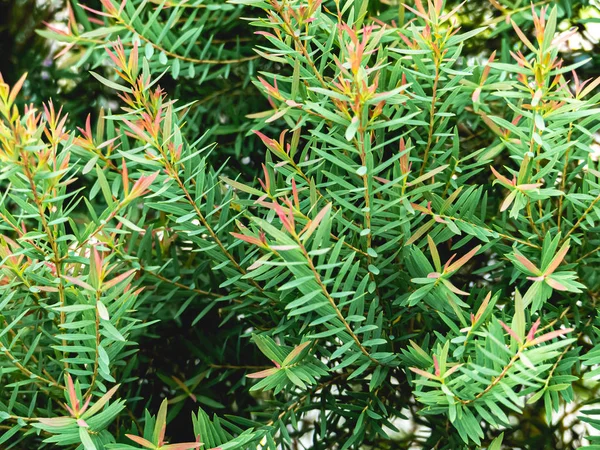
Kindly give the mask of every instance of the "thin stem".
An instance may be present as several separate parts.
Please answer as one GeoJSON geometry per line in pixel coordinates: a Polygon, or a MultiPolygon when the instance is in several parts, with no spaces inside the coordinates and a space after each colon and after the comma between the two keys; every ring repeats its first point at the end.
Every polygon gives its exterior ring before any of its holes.
{"type": "MultiPolygon", "coordinates": [[[[92,392],[94,388],[98,372],[99,366],[99,348],[101,339],[100,332],[100,318],[98,308],[95,308],[95,352],[94,365],[92,377],[90,384],[83,398],[87,398],[92,392]]],[[[98,289],[96,292],[96,302],[100,302],[100,295],[101,293],[98,289]]]]}
{"type": "Polygon", "coordinates": [[[432,99],[430,109],[430,117],[428,135],[427,142],[424,153],[423,160],[419,174],[419,177],[423,175],[427,165],[430,149],[433,142],[433,133],[435,122],[435,105],[437,101],[437,92],[440,74],[441,56],[437,54],[434,59],[435,69],[435,76],[432,91],[432,99]]]}
{"type": "Polygon", "coordinates": [[[3,352],[12,364],[24,374],[27,378],[32,379],[32,378],[38,380],[35,382],[42,390],[47,390],[47,388],[44,384],[52,386],[65,390],[67,388],[54,381],[43,377],[39,375],[34,373],[30,370],[18,362],[17,358],[14,357],[6,347],[4,347],[3,352]]]}
{"type": "Polygon", "coordinates": [[[192,291],[199,294],[214,297],[218,298],[223,296],[217,293],[207,291],[200,289],[190,287],[175,281],[169,279],[157,273],[150,271],[142,266],[141,270],[150,275],[162,281],[182,289],[192,291]]]}
{"type": "Polygon", "coordinates": [[[469,221],[459,218],[442,214],[438,214],[437,216],[444,219],[452,220],[456,222],[461,222],[471,226],[480,228],[485,230],[491,233],[496,234],[504,239],[522,244],[537,249],[541,249],[541,246],[532,243],[524,240],[519,239],[509,235],[501,233],[477,224],[469,222],[469,221]]]}
{"type": "Polygon", "coordinates": [[[504,377],[513,366],[517,362],[521,355],[521,348],[519,351],[515,354],[497,377],[493,379],[491,383],[482,391],[476,395],[473,399],[468,400],[464,400],[456,396],[455,395],[455,399],[464,405],[467,405],[474,402],[482,397],[486,394],[498,384],[504,377]]]}
{"type": "MultiPolygon", "coordinates": [[[[20,237],[18,238],[23,238],[25,236],[25,232],[17,226],[12,223],[5,215],[0,212],[0,217],[3,221],[3,223],[5,223],[9,225],[15,232],[20,237]]],[[[43,249],[33,242],[34,241],[28,238],[23,239],[36,249],[36,250],[43,254],[44,253],[43,249]]]]}
{"type": "MultiPolygon", "coordinates": [[[[65,305],[64,281],[61,275],[61,262],[62,258],[59,254],[59,249],[52,230],[47,221],[43,205],[37,193],[37,187],[34,180],[34,176],[29,169],[29,156],[25,151],[21,155],[23,162],[23,171],[29,183],[33,198],[36,205],[42,226],[53,253],[52,261],[56,272],[56,276],[59,281],[58,291],[59,295],[59,302],[61,307],[60,316],[60,325],[66,323],[66,313],[62,309],[65,305]]],[[[63,338],[62,345],[66,348],[67,342],[63,338]]],[[[64,368],[68,369],[68,363],[64,360],[64,368]]],[[[63,357],[65,356],[65,352],[63,352],[63,357]]]]}
{"type": "Polygon", "coordinates": [[[285,25],[284,29],[288,35],[292,38],[297,48],[299,49],[306,60],[307,64],[310,66],[317,79],[323,88],[327,88],[327,84],[324,79],[320,72],[316,67],[313,60],[309,55],[308,51],[299,37],[294,31],[290,20],[288,15],[284,11],[285,1],[282,3],[282,7],[277,10],[278,13],[285,25]]]}
{"type": "Polygon", "coordinates": [[[244,370],[262,370],[271,368],[274,366],[265,366],[243,365],[221,364],[214,364],[212,363],[207,365],[211,368],[220,369],[244,370]]]}
{"type": "MultiPolygon", "coordinates": [[[[54,377],[44,368],[42,371],[47,378],[56,383],[56,381],[54,377]]],[[[23,349],[23,351],[26,355],[29,351],[29,348],[21,339],[20,344],[23,349]]],[[[36,356],[32,353],[30,357],[31,361],[33,361],[33,363],[38,364],[38,360],[36,356]]],[[[11,328],[9,332],[13,338],[14,338],[18,337],[17,333],[11,328]]],[[[5,322],[8,326],[8,323],[5,318],[5,322]]]]}
{"type": "Polygon", "coordinates": [[[540,240],[543,240],[543,237],[536,225],[533,219],[532,211],[530,202],[528,199],[526,208],[527,212],[527,218],[532,228],[540,240]]]}
{"type": "Polygon", "coordinates": [[[579,227],[582,222],[586,217],[593,209],[597,202],[600,201],[600,193],[592,202],[589,206],[579,218],[578,220],[569,231],[562,240],[561,243],[566,241],[567,238],[579,227]]]}
{"type": "Polygon", "coordinates": [[[162,47],[143,35],[136,31],[134,27],[129,24],[118,15],[113,18],[129,31],[135,35],[139,36],[140,39],[149,44],[158,51],[172,58],[195,64],[202,64],[225,65],[246,62],[260,58],[260,55],[255,55],[234,59],[221,60],[211,59],[199,59],[187,57],[171,52],[162,47]]]}
{"type": "Polygon", "coordinates": [[[593,250],[585,254],[576,260],[575,262],[578,263],[585,259],[587,257],[591,255],[600,251],[600,246],[593,249],[593,250]]]}
{"type": "Polygon", "coordinates": [[[121,209],[123,205],[119,202],[116,207],[114,211],[112,211],[106,219],[101,221],[100,225],[92,232],[83,241],[79,242],[73,251],[74,253],[82,248],[94,237],[103,230],[106,225],[117,216],[121,209]]]}
{"type": "MultiPolygon", "coordinates": [[[[563,193],[565,188],[566,182],[567,172],[569,161],[569,157],[571,146],[569,146],[566,151],[565,158],[565,162],[561,176],[561,181],[560,189],[563,193]]],[[[557,221],[557,227],[560,231],[563,208],[563,199],[564,195],[560,195],[559,198],[558,214],[557,221]]],[[[569,123],[569,130],[567,138],[567,143],[571,142],[571,138],[573,129],[573,123],[569,123]]]]}
{"type": "Polygon", "coordinates": [[[378,365],[383,365],[379,361],[372,357],[360,341],[358,337],[354,332],[342,314],[335,301],[329,293],[327,288],[322,281],[320,276],[311,258],[306,249],[297,236],[294,236],[298,244],[306,259],[307,263],[323,293],[333,308],[337,317],[342,323],[348,333],[354,341],[359,349],[369,360],[378,365]]]}

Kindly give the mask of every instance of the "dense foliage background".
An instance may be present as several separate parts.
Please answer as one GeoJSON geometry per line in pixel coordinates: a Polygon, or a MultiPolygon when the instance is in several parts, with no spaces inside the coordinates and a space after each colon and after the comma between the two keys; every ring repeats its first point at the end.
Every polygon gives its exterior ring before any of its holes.
{"type": "Polygon", "coordinates": [[[161,449],[230,448],[600,448],[597,398],[600,355],[597,309],[600,193],[598,159],[598,5],[591,1],[408,1],[234,1],[111,0],[72,2],[1,1],[0,184],[0,446],[8,448],[161,449]]]}

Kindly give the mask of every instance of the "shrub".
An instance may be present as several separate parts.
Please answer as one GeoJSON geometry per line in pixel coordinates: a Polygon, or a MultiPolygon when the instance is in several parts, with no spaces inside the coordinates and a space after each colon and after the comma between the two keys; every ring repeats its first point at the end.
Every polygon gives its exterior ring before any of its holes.
{"type": "MultiPolygon", "coordinates": [[[[17,53],[2,71],[9,83],[15,83],[23,72],[29,71],[28,82],[24,87],[24,95],[36,102],[51,97],[69,112],[68,123],[74,127],[84,122],[86,112],[115,108],[116,92],[108,87],[101,89],[87,71],[92,70],[109,78],[113,76],[110,59],[104,49],[119,38],[126,49],[137,42],[153,73],[162,75],[161,86],[170,96],[192,104],[187,114],[187,125],[182,131],[191,142],[204,133],[208,141],[218,143],[218,150],[209,156],[208,161],[217,167],[227,161],[226,170],[230,173],[241,173],[245,181],[251,182],[259,171],[265,154],[257,137],[250,133],[254,121],[247,118],[257,118],[270,107],[268,101],[251,83],[263,70],[288,76],[290,67],[262,57],[253,50],[265,42],[263,36],[255,34],[256,28],[245,18],[256,15],[256,9],[251,6],[220,1],[190,0],[185,2],[128,0],[121,9],[121,2],[102,2],[95,0],[84,2],[66,2],[70,9],[63,23],[48,17],[47,1],[38,7],[39,14],[27,14],[50,23],[49,29],[38,29],[42,42],[24,55],[19,46],[4,43],[3,53],[17,53]],[[40,68],[41,60],[47,56],[39,47],[50,43],[56,62],[48,67],[51,58],[44,59],[44,67],[40,68]],[[89,9],[102,10],[102,15],[92,13],[89,9]],[[76,100],[83,97],[89,100],[83,103],[76,100]]],[[[463,33],[485,25],[487,29],[464,42],[462,56],[480,58],[497,49],[504,62],[511,62],[509,51],[520,45],[507,16],[528,34],[532,27],[529,1],[513,0],[509,9],[496,2],[463,2],[448,0],[444,5],[448,12],[463,3],[456,16],[463,33]]],[[[577,29],[573,45],[563,45],[560,54],[566,63],[578,62],[583,56],[577,45],[586,47],[585,58],[592,58],[592,62],[582,67],[579,74],[583,79],[597,74],[598,46],[590,35],[595,19],[587,0],[560,0],[557,12],[560,30],[577,29]]],[[[365,7],[372,19],[402,28],[414,15],[404,6],[371,1],[365,7]]],[[[270,135],[279,135],[283,128],[281,121],[272,121],[265,130],[270,135]]],[[[20,15],[7,13],[3,16],[9,27],[15,27],[20,15]]],[[[18,40],[30,42],[29,27],[19,27],[18,40]]],[[[31,2],[17,10],[37,10],[31,2]]],[[[324,5],[330,10],[335,10],[335,2],[324,5]]]]}
{"type": "MultiPolygon", "coordinates": [[[[120,96],[121,111],[100,114],[93,129],[90,119],[76,131],[68,131],[66,115],[49,101],[42,109],[14,104],[25,78],[12,87],[0,84],[0,178],[4,191],[0,208],[1,375],[0,410],[3,443],[18,449],[51,446],[91,449],[311,448],[574,448],[590,430],[569,428],[566,410],[597,428],[595,401],[599,363],[596,300],[599,281],[594,268],[600,244],[596,231],[600,190],[594,140],[600,79],[581,82],[575,71],[587,61],[564,65],[558,51],[570,32],[557,33],[559,8],[532,8],[532,37],[513,24],[521,48],[475,59],[462,56],[463,48],[485,28],[461,31],[456,11],[437,1],[404,6],[413,18],[401,29],[367,15],[368,3],[246,1],[263,40],[258,52],[268,63],[254,82],[273,108],[253,122],[254,132],[267,150],[258,183],[245,182],[212,161],[210,140],[189,133],[189,106],[171,100],[159,86],[158,66],[135,39],[114,42],[106,51],[115,75],[92,73],[101,85],[120,96]],[[164,346],[150,354],[156,359],[187,350],[182,365],[156,372],[143,349],[149,345],[164,346]],[[192,426],[175,432],[165,425],[193,404],[192,426]],[[165,342],[158,320],[180,323],[182,336],[165,342]],[[158,378],[166,389],[147,398],[145,386],[158,378]],[[288,128],[275,138],[270,126],[288,128]]],[[[135,27],[142,9],[104,0],[101,14],[135,27]]],[[[585,436],[592,449],[598,438],[585,436]]]]}

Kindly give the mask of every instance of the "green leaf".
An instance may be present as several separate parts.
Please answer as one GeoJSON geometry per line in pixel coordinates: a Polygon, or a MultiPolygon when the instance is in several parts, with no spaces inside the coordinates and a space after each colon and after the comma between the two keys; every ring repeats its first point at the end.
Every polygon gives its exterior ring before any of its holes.
{"type": "Polygon", "coordinates": [[[83,445],[85,450],[97,450],[97,448],[91,438],[86,428],[80,426],[79,429],[79,435],[81,442],[83,445]]]}

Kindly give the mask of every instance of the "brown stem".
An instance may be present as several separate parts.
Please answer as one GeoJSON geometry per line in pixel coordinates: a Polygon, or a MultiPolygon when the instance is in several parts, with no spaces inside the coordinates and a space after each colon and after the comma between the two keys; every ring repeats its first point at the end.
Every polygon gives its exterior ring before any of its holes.
{"type": "MultiPolygon", "coordinates": [[[[23,162],[23,170],[25,175],[28,180],[34,201],[36,205],[42,226],[53,253],[52,263],[53,261],[57,279],[59,280],[58,292],[59,290],[59,302],[61,307],[65,307],[65,302],[64,283],[61,274],[61,262],[62,258],[59,254],[59,249],[52,230],[48,224],[42,202],[39,197],[37,192],[37,188],[34,180],[34,176],[29,169],[29,157],[25,151],[21,155],[23,162]]],[[[66,321],[66,314],[62,309],[60,312],[60,325],[64,324],[66,321]]],[[[67,346],[67,342],[63,339],[61,344],[65,347],[67,346]]],[[[65,360],[63,368],[68,369],[68,364],[65,360]]],[[[63,357],[65,356],[63,351],[63,357]]]]}
{"type": "Polygon", "coordinates": [[[568,237],[579,227],[581,223],[586,217],[593,209],[597,202],[600,201],[600,193],[592,202],[590,205],[579,218],[578,220],[569,231],[562,240],[561,243],[565,242],[568,237]]]}
{"type": "Polygon", "coordinates": [[[464,405],[467,405],[474,402],[482,397],[486,394],[498,384],[504,377],[517,361],[522,353],[520,349],[511,359],[498,376],[499,377],[494,378],[490,384],[482,391],[476,395],[473,399],[467,400],[460,399],[459,397],[455,396],[455,399],[464,405]]]}
{"type": "Polygon", "coordinates": [[[32,379],[36,379],[35,383],[43,390],[47,390],[45,384],[49,385],[65,390],[66,388],[55,381],[50,380],[32,372],[20,363],[18,361],[10,352],[5,346],[3,352],[12,364],[20,370],[27,378],[32,379]]]}
{"type": "Polygon", "coordinates": [[[348,333],[354,341],[361,352],[370,360],[377,365],[381,365],[381,362],[372,357],[360,341],[357,335],[353,331],[348,323],[343,316],[335,301],[328,292],[327,288],[322,281],[320,276],[311,258],[306,249],[297,236],[295,236],[297,242],[306,259],[307,263],[323,293],[333,308],[337,317],[342,323],[348,333]]]}
{"type": "Polygon", "coordinates": [[[225,60],[205,59],[199,59],[182,56],[167,50],[141,34],[132,26],[125,21],[118,15],[113,18],[129,31],[135,35],[139,36],[140,39],[149,44],[158,51],[172,58],[177,59],[195,64],[205,64],[222,65],[239,63],[254,60],[260,58],[260,55],[255,55],[234,59],[225,60]]]}

